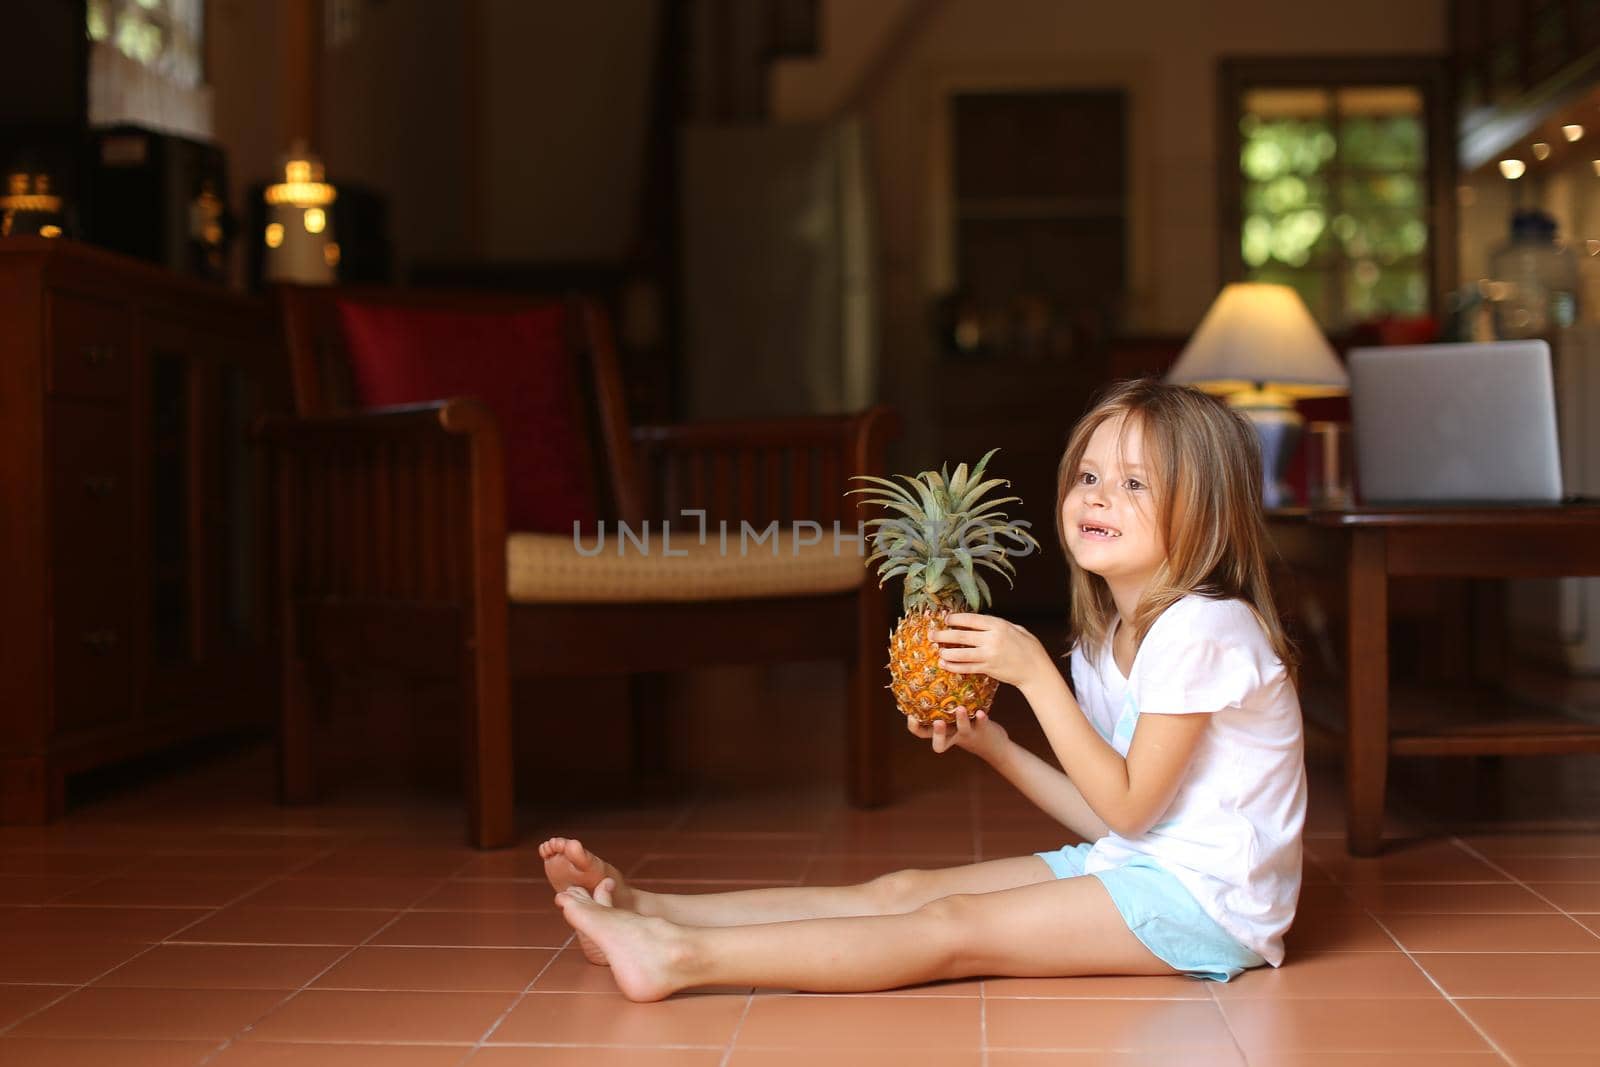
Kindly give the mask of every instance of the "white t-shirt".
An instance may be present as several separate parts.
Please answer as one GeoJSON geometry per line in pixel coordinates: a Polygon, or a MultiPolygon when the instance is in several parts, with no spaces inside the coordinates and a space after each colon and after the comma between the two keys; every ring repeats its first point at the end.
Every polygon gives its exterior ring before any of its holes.
{"type": "Polygon", "coordinates": [[[1120,755],[1127,756],[1140,713],[1208,713],[1213,716],[1171,805],[1151,829],[1131,840],[1113,832],[1095,842],[1085,862],[1085,874],[1117,867],[1136,854],[1151,856],[1188,888],[1202,909],[1239,941],[1276,967],[1283,961],[1283,935],[1293,921],[1301,882],[1301,840],[1307,801],[1301,712],[1297,694],[1258,620],[1245,602],[1189,595],[1168,608],[1149,628],[1126,679],[1117,667],[1109,639],[1094,663],[1074,645],[1071,669],[1078,702],[1093,726],[1120,755]]]}

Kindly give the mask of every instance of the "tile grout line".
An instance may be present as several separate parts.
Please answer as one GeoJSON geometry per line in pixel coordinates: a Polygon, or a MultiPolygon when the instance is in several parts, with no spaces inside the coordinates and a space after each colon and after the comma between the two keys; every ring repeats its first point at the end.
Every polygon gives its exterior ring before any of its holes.
{"type": "Polygon", "coordinates": [[[460,1062],[463,1064],[485,1046],[494,1033],[527,997],[537,983],[553,965],[556,959],[575,942],[575,934],[569,934],[568,938],[551,955],[537,973],[514,998],[501,1014],[494,1020],[460,1062]]]}
{"type": "MultiPolygon", "coordinates": [[[[8,1024],[0,1029],[0,1037],[4,1037],[11,1033],[16,1027],[73,996],[87,989],[93,984],[151,952],[156,948],[169,942],[172,937],[213,917],[223,910],[236,904],[266,886],[258,885],[219,905],[157,941],[147,944],[144,949],[121,961],[78,985],[66,984],[66,991],[59,996],[8,1024]]],[[[120,869],[91,884],[98,885],[120,875],[124,868],[120,869]]],[[[190,910],[178,905],[167,908],[148,906],[153,910],[190,910]]],[[[302,866],[307,866],[324,857],[318,855],[307,858],[302,866]]],[[[51,906],[48,902],[37,906],[41,908],[51,906]]],[[[55,905],[62,907],[75,907],[75,905],[55,905]]],[[[100,907],[117,907],[117,905],[101,905],[100,907]]],[[[86,905],[82,907],[98,907],[91,905],[86,905]]],[[[277,877],[285,877],[287,872],[277,877]]],[[[272,879],[265,884],[271,884],[272,879]]],[[[148,855],[142,858],[149,859],[148,855]]],[[[162,853],[150,853],[156,855],[162,853]]]]}
{"type": "Polygon", "coordinates": [[[1439,982],[1416,958],[1414,953],[1404,945],[1385,922],[1369,907],[1357,900],[1366,915],[1382,929],[1400,951],[1458,1014],[1502,1060],[1509,1064],[1516,1063],[1488,1034],[1442,986],[1439,982]]]}
{"type": "MultiPolygon", "coordinates": [[[[525,1001],[539,980],[553,965],[560,955],[576,943],[576,933],[572,932],[546,963],[499,1017],[483,1033],[462,1063],[485,1047],[491,1037],[519,1005],[525,1001]]],[[[693,805],[693,800],[684,806],[665,827],[658,827],[650,832],[649,841],[623,877],[627,877],[650,855],[652,851],[673,828],[682,825],[693,805]]]]}
{"type": "MultiPolygon", "coordinates": [[[[359,949],[367,946],[377,937],[405,916],[414,912],[414,905],[430,891],[424,891],[423,895],[418,897],[405,907],[399,910],[386,922],[373,931],[361,942],[350,948],[287,995],[249,1023],[238,1030],[200,1061],[199,1067],[209,1064],[265,1019],[273,1014],[294,998],[309,990],[314,982],[350,957],[359,949]]],[[[464,869],[471,860],[465,858],[457,871],[464,869]]],[[[447,875],[442,880],[447,881],[454,875],[447,875]]]]}
{"type": "Polygon", "coordinates": [[[1536,890],[1528,883],[1512,874],[1509,870],[1463,840],[1458,836],[1452,836],[1451,840],[1459,847],[1486,865],[1498,871],[1511,881],[1550,906],[1557,912],[1578,926],[1597,940],[1600,940],[1600,934],[1590,928],[1571,913],[1543,894],[1536,890]]]}
{"type": "Polygon", "coordinates": [[[1216,995],[1216,982],[1207,982],[1207,993],[1223,1022],[1233,1046],[1238,1053],[1241,1060],[1246,1066],[1250,1067],[1250,1058],[1244,1049],[1239,1035],[1234,1031],[1225,1009],[1221,998],[1216,995]]]}
{"type": "MultiPolygon", "coordinates": [[[[282,881],[328,857],[355,843],[365,840],[368,830],[364,828],[355,830],[342,830],[332,833],[315,833],[309,836],[325,841],[332,839],[340,843],[326,843],[296,865],[292,865],[271,876],[258,881],[237,895],[209,909],[191,909],[185,905],[129,905],[107,904],[95,905],[55,904],[62,896],[90,889],[118,877],[124,877],[141,862],[148,862],[154,857],[175,854],[190,854],[222,856],[238,853],[257,854],[249,849],[206,849],[197,853],[192,849],[167,847],[149,848],[130,855],[125,863],[105,872],[99,877],[91,877],[85,884],[74,889],[66,889],[36,905],[14,905],[14,910],[26,910],[45,907],[70,907],[86,909],[188,910],[202,910],[202,914],[156,941],[149,942],[144,948],[84,982],[61,982],[62,994],[0,1028],[0,1037],[6,1037],[19,1025],[87,989],[98,982],[163,945],[174,944],[237,944],[246,947],[255,947],[265,942],[186,942],[176,941],[177,936],[215,917],[224,910],[244,902],[265,889],[282,881]]],[[[426,890],[407,905],[357,945],[352,945],[349,950],[313,976],[296,990],[290,990],[290,994],[252,1022],[211,1050],[201,1064],[209,1062],[232,1045],[239,1035],[246,1032],[293,998],[310,988],[310,984],[344,961],[358,949],[362,949],[402,917],[416,911],[416,905],[429,894],[437,891],[438,885],[426,890]]],[[[443,882],[454,880],[454,875],[465,869],[468,861],[464,859],[456,871],[439,879],[443,882]]],[[[34,853],[53,854],[56,849],[17,849],[23,853],[34,853]]],[[[56,982],[5,982],[6,985],[16,984],[29,985],[56,985],[56,982]]],[[[275,833],[268,830],[260,834],[263,839],[286,837],[281,833],[275,833]]],[[[379,910],[375,909],[329,909],[334,910],[379,910]]],[[[197,1040],[208,1040],[208,1038],[197,1038],[197,1040]]],[[[202,876],[197,880],[206,880],[202,876]]]]}
{"type": "MultiPolygon", "coordinates": [[[[1513,882],[1553,908],[1560,914],[1595,938],[1600,940],[1600,935],[1575,918],[1573,915],[1504,867],[1462,839],[1460,835],[1452,835],[1451,839],[1454,844],[1486,865],[1498,871],[1513,882]]],[[[1516,1060],[1500,1049],[1498,1045],[1491,1042],[1492,1047],[1496,1048],[1508,1063],[1515,1064],[1516,1060]]],[[[1526,998],[1494,998],[1498,999],[1528,999],[1526,998]]],[[[1454,1005],[1456,998],[1449,998],[1454,1005]]],[[[1458,1006],[1458,1010],[1465,1014],[1464,1010],[1458,1006]]]]}
{"type": "MultiPolygon", "coordinates": [[[[752,1009],[755,999],[756,991],[753,986],[746,994],[744,1007],[719,1060],[719,1067],[726,1067],[734,1053],[739,1035],[752,1009]]],[[[819,831],[815,836],[810,854],[801,869],[801,875],[797,884],[803,885],[820,852],[823,833],[819,831]]],[[[668,828],[676,832],[689,821],[690,815],[697,805],[703,803],[703,799],[697,799],[685,805],[683,810],[668,828]]],[[[658,839],[665,836],[668,830],[663,830],[658,839]]],[[[703,798],[703,791],[698,795],[703,798]]]]}
{"type": "Polygon", "coordinates": [[[737,1046],[738,1038],[755,1002],[756,990],[753,986],[746,995],[744,1008],[729,1037],[722,1056],[719,1061],[719,1067],[726,1067],[731,1059],[737,1046]]]}
{"type": "MultiPolygon", "coordinates": [[[[77,986],[65,983],[69,988],[69,995],[99,981],[120,968],[130,965],[133,960],[141,957],[152,949],[168,943],[174,943],[173,938],[198,924],[206,921],[225,909],[247,903],[249,899],[263,892],[269,886],[283,882],[326,856],[338,851],[338,845],[330,851],[325,851],[306,859],[298,865],[269,876],[265,880],[182,927],[174,934],[148,945],[141,951],[102,973],[77,986]]],[[[368,945],[408,914],[416,914],[425,911],[421,906],[428,896],[438,891],[438,879],[434,888],[423,890],[420,895],[402,907],[401,911],[381,926],[359,945],[350,948],[282,1001],[275,1005],[268,1011],[268,1015],[280,1009],[286,1001],[301,992],[309,991],[316,980],[338,966],[360,948],[368,945]]],[[[1389,926],[1373,910],[1352,898],[1352,902],[1377,923],[1413,964],[1421,970],[1438,993],[1465,1015],[1463,1005],[1456,1002],[1480,999],[1527,999],[1527,994],[1501,998],[1452,997],[1444,993],[1441,984],[1418,963],[1418,956],[1426,953],[1414,953],[1401,945],[1389,926]]],[[[136,859],[130,863],[128,867],[115,869],[97,878],[91,876],[88,884],[76,890],[67,890],[44,901],[40,906],[81,908],[87,910],[97,907],[115,908],[120,907],[142,907],[135,905],[119,905],[115,904],[93,905],[54,904],[60,898],[121,877],[127,877],[130,870],[148,860],[136,859]]],[[[1534,889],[1526,882],[1512,876],[1500,865],[1488,859],[1464,842],[1456,839],[1454,843],[1468,853],[1483,861],[1487,866],[1499,872],[1511,883],[1528,890],[1536,898],[1546,903],[1556,913],[1576,922],[1576,915],[1557,905],[1548,897],[1534,889]]],[[[538,990],[534,988],[565,949],[573,945],[573,938],[569,935],[568,939],[555,951],[512,1003],[512,1008],[538,990]]],[[[978,820],[985,806],[982,795],[972,788],[969,781],[969,794],[974,820],[973,824],[974,858],[981,853],[981,825],[978,820]]],[[[754,1000],[754,990],[746,994],[744,1012],[740,1017],[733,1036],[723,1050],[721,1062],[724,1067],[732,1058],[739,1033],[753,1008],[754,1000]]],[[[979,993],[981,1009],[980,1020],[980,1032],[982,1044],[982,1062],[987,1063],[989,1059],[986,1024],[986,983],[981,983],[979,993]]],[[[485,1046],[493,1032],[501,1025],[512,1009],[508,1008],[489,1028],[475,1046],[467,1047],[459,1063],[464,1063],[485,1046]]],[[[265,1014],[208,1054],[204,1062],[210,1063],[219,1054],[236,1042],[238,1038],[259,1024],[265,1014]]],[[[480,881],[499,881],[499,879],[475,879],[463,877],[465,870],[473,861],[469,859],[454,874],[447,876],[441,881],[445,884],[480,881]]],[[[664,848],[668,830],[658,827],[644,831],[652,843],[651,848],[664,848]]],[[[1495,1044],[1469,1017],[1468,1022],[1488,1043],[1490,1048],[1506,1062],[1513,1062],[1508,1055],[1495,1044]]],[[[819,843],[810,850],[804,870],[810,872],[821,855],[820,834],[814,839],[819,843]]],[[[690,807],[680,807],[670,824],[682,828],[694,809],[690,807]]],[[[1342,895],[1349,896],[1350,885],[1330,876],[1328,880],[1342,895]]],[[[1222,1011],[1224,998],[1220,998],[1213,984],[1209,989],[1209,995],[1222,1011]]],[[[1540,953],[1536,954],[1586,955],[1590,953],[1582,950],[1568,950],[1555,953],[1540,953]]],[[[60,1002],[62,998],[57,999],[23,1018],[30,1018],[60,1002]]],[[[511,884],[543,882],[540,879],[510,879],[511,884]]],[[[0,1028],[0,1034],[9,1033],[22,1019],[4,1028],[0,1028]]],[[[1592,997],[1540,998],[1543,999],[1595,999],[1592,997]]],[[[1056,1000],[1053,996],[1027,999],[1056,1000]]],[[[1600,938],[1600,934],[1586,927],[1586,931],[1600,938]]],[[[1237,1035],[1232,1035],[1230,1025],[1230,1034],[1238,1048],[1237,1035]]],[[[259,942],[244,942],[241,944],[262,944],[259,942]]],[[[1326,834],[1322,836],[1332,838],[1338,835],[1326,834]]],[[[184,905],[170,905],[176,909],[184,905]]],[[[438,1042],[442,1044],[454,1044],[454,1042],[438,1042]]],[[[157,852],[150,855],[160,855],[164,853],[157,852]]],[[[456,910],[436,908],[432,910],[456,910]]],[[[343,1040],[343,1038],[333,1038],[329,1040],[343,1040]]],[[[154,909],[154,905],[143,906],[154,909]]],[[[234,852],[244,851],[235,848],[234,852]]]]}
{"type": "MultiPolygon", "coordinates": [[[[530,980],[505,1009],[490,1025],[466,1053],[458,1065],[464,1064],[485,1047],[493,1035],[510,1015],[524,1002],[542,977],[547,973],[561,955],[576,943],[576,933],[572,932],[556,949],[534,977],[530,980]]],[[[691,800],[674,818],[667,826],[652,831],[649,842],[623,877],[627,877],[652,854],[651,850],[675,827],[682,825],[693,805],[691,800]]],[[[535,878],[515,881],[538,881],[535,878]]]]}
{"type": "MultiPolygon", "coordinates": [[[[547,973],[554,963],[575,941],[575,933],[569,933],[567,937],[552,953],[539,970],[514,997],[511,1002],[485,1030],[466,1052],[459,1064],[464,1064],[479,1052],[503,1023],[527,997],[539,980],[547,973]]],[[[637,863],[649,854],[649,849],[665,834],[665,829],[656,829],[651,832],[650,840],[637,863]]],[[[536,877],[527,879],[508,879],[514,883],[529,882],[536,883],[540,880],[536,877]]],[[[459,870],[447,880],[472,881],[481,881],[486,879],[458,879],[459,870]]],[[[495,882],[500,879],[488,879],[495,882]]],[[[464,862],[462,870],[467,866],[464,862]]]]}

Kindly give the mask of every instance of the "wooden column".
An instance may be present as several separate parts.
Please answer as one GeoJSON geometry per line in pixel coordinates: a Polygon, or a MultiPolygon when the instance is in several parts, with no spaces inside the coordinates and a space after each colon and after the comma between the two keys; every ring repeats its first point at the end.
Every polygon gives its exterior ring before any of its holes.
{"type": "Polygon", "coordinates": [[[1346,750],[1347,845],[1353,856],[1374,856],[1381,850],[1388,753],[1388,638],[1386,533],[1381,529],[1357,529],[1350,538],[1348,566],[1348,640],[1346,750]]]}
{"type": "Polygon", "coordinates": [[[283,126],[279,140],[282,151],[300,141],[309,146],[320,144],[321,55],[323,0],[279,0],[283,61],[283,106],[281,110],[283,126]]]}

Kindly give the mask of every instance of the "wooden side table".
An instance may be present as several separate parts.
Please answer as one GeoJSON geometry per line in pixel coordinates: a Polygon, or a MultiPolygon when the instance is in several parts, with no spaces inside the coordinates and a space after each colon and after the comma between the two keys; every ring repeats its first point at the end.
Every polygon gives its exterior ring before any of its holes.
{"type": "Polygon", "coordinates": [[[1345,775],[1348,850],[1355,856],[1371,856],[1380,853],[1389,756],[1531,755],[1600,752],[1600,725],[1549,714],[1515,711],[1494,700],[1464,703],[1425,696],[1391,707],[1389,660],[1389,581],[1390,577],[1520,578],[1600,575],[1600,505],[1494,506],[1423,508],[1363,508],[1273,512],[1268,522],[1280,554],[1289,566],[1334,567],[1342,571],[1347,606],[1345,658],[1345,775]]]}

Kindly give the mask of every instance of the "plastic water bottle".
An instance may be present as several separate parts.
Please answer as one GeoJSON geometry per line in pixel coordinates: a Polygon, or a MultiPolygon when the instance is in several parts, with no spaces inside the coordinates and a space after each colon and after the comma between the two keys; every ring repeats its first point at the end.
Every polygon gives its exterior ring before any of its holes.
{"type": "Polygon", "coordinates": [[[1535,210],[1517,212],[1512,219],[1510,240],[1495,250],[1490,259],[1491,277],[1486,295],[1491,303],[1495,334],[1498,339],[1549,338],[1577,321],[1579,310],[1580,273],[1577,256],[1557,236],[1557,224],[1548,214],[1535,210]]]}

